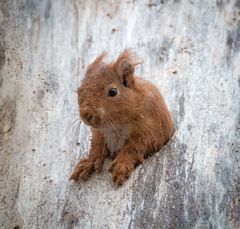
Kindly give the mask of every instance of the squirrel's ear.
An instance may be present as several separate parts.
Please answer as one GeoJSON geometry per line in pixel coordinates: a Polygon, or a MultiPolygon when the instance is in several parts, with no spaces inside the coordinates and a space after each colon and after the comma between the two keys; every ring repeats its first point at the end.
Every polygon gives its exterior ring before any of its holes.
{"type": "Polygon", "coordinates": [[[106,55],[105,51],[104,53],[103,51],[94,61],[91,65],[95,65],[98,64],[103,61],[103,60],[106,55]]]}
{"type": "Polygon", "coordinates": [[[120,78],[121,81],[123,85],[127,87],[131,87],[134,83],[134,72],[136,65],[142,63],[130,49],[125,49],[122,54],[120,54],[113,66],[114,69],[117,74],[120,78]]]}
{"type": "Polygon", "coordinates": [[[88,72],[93,69],[95,68],[93,67],[95,67],[102,62],[104,58],[106,55],[106,54],[104,51],[103,53],[96,57],[96,58],[87,68],[87,72],[88,72]]]}

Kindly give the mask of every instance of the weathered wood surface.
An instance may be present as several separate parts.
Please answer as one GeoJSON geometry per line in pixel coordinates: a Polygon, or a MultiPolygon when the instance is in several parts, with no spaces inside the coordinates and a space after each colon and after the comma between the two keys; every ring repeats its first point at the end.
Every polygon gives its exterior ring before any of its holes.
{"type": "Polygon", "coordinates": [[[0,228],[108,228],[112,229],[139,228],[240,228],[240,74],[240,0],[189,0],[123,1],[23,0],[16,1],[2,0],[0,4],[0,174],[0,228]],[[158,153],[139,166],[129,180],[122,188],[116,189],[112,183],[110,174],[106,171],[109,161],[105,166],[105,172],[99,176],[95,175],[85,184],[69,184],[68,178],[79,158],[87,155],[89,132],[83,124],[73,123],[78,116],[75,91],[83,75],[86,65],[104,50],[109,51],[109,59],[117,56],[124,47],[133,47],[144,60],[144,64],[138,68],[138,74],[156,84],[164,96],[175,121],[176,132],[172,141],[158,153]]]}

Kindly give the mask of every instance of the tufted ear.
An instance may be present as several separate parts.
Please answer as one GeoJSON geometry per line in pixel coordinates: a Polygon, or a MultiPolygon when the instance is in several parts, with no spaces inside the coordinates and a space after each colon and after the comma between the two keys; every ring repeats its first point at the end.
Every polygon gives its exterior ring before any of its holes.
{"type": "Polygon", "coordinates": [[[106,55],[106,54],[107,53],[103,52],[97,57],[96,58],[92,64],[93,65],[98,64],[103,61],[103,60],[106,55]]]}
{"type": "Polygon", "coordinates": [[[143,62],[142,61],[136,57],[136,55],[129,49],[125,49],[119,56],[116,61],[113,65],[113,67],[115,71],[119,77],[122,83],[125,87],[129,87],[133,86],[134,82],[134,72],[136,65],[137,65],[143,62]]]}
{"type": "Polygon", "coordinates": [[[101,63],[102,63],[103,60],[106,55],[106,53],[104,52],[97,57],[96,58],[87,68],[87,71],[85,72],[90,72],[92,70],[101,63]]]}

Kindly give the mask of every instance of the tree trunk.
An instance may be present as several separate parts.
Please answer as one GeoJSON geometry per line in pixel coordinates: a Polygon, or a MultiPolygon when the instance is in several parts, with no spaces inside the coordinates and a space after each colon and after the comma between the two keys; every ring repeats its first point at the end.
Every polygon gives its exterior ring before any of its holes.
{"type": "Polygon", "coordinates": [[[140,228],[144,229],[175,228],[240,228],[240,63],[240,0],[186,0],[126,1],[36,0],[1,0],[0,5],[0,174],[0,228],[74,228],[111,229],[140,228]],[[136,70],[138,75],[153,82],[160,89],[173,116],[176,130],[173,139],[157,153],[136,169],[128,181],[120,188],[115,187],[107,170],[109,160],[105,163],[103,172],[99,175],[94,175],[88,182],[72,184],[67,180],[79,159],[87,155],[89,143],[89,129],[79,120],[76,90],[80,83],[87,65],[102,51],[107,51],[110,60],[116,57],[125,47],[132,47],[145,62],[136,70]]]}

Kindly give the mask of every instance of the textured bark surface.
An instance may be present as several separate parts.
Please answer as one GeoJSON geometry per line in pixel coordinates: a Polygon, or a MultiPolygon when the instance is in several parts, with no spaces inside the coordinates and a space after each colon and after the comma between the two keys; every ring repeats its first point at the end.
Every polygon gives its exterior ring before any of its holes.
{"type": "Polygon", "coordinates": [[[2,0],[0,6],[0,228],[115,228],[119,229],[132,228],[240,228],[240,223],[240,52],[240,0],[189,0],[123,1],[23,0],[16,1],[2,0]],[[139,166],[123,187],[116,189],[111,180],[110,174],[106,170],[110,162],[105,162],[105,171],[100,175],[94,175],[87,183],[69,184],[68,178],[78,160],[86,155],[89,143],[89,132],[85,125],[76,121],[78,117],[77,104],[75,91],[83,75],[86,65],[104,50],[109,52],[109,59],[116,57],[126,47],[133,47],[144,60],[144,64],[138,68],[138,74],[156,84],[162,93],[174,118],[176,132],[173,140],[159,152],[139,166]]]}

